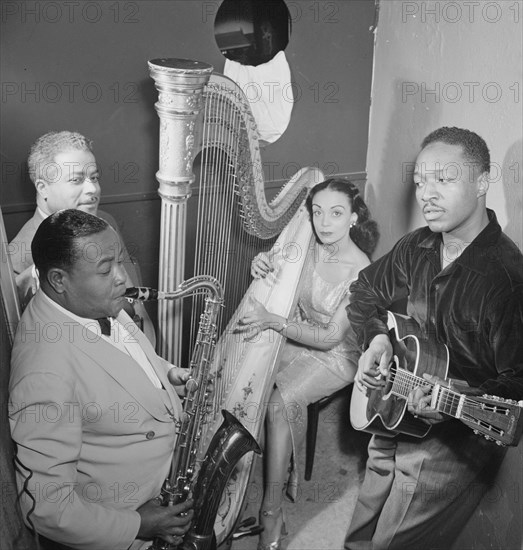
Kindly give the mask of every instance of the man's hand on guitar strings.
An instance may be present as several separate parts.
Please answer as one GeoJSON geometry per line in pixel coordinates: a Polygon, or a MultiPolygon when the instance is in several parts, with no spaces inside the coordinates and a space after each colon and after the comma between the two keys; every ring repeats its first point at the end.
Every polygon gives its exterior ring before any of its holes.
{"type": "Polygon", "coordinates": [[[376,389],[385,386],[389,371],[389,367],[393,352],[392,346],[389,337],[384,333],[373,338],[368,347],[359,360],[359,365],[355,379],[355,383],[362,392],[367,393],[367,389],[376,389]]]}
{"type": "Polygon", "coordinates": [[[432,394],[431,396],[432,390],[435,384],[439,384],[443,386],[448,386],[448,384],[443,380],[435,376],[427,374],[423,374],[423,378],[427,380],[427,385],[419,386],[410,392],[407,401],[408,410],[415,418],[419,418],[428,424],[437,424],[449,418],[431,406],[432,394]]]}

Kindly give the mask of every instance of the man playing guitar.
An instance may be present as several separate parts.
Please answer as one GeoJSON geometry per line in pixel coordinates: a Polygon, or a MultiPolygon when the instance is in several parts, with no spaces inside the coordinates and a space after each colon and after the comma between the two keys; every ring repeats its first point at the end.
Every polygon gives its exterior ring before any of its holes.
{"type": "Polygon", "coordinates": [[[460,388],[459,392],[477,395],[490,394],[517,401],[523,398],[523,256],[514,243],[503,233],[494,213],[486,208],[486,195],[489,184],[490,153],[483,139],[469,130],[443,127],[425,137],[415,167],[416,197],[428,225],[403,237],[390,252],[362,271],[351,287],[351,302],[346,311],[363,350],[355,383],[355,392],[373,393],[387,385],[393,351],[387,326],[387,309],[398,300],[407,299],[407,312],[418,324],[422,337],[446,345],[449,351],[449,381],[427,374],[406,396],[408,412],[433,427],[424,438],[392,432],[389,437],[377,433],[370,441],[366,474],[345,541],[345,549],[389,549],[449,548],[491,483],[504,455],[504,449],[477,435],[465,425],[431,405],[433,384],[460,388]]]}

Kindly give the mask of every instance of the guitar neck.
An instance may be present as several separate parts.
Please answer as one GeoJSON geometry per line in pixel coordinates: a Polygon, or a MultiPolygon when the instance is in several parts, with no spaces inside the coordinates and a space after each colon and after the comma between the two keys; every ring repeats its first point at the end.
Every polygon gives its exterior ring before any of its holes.
{"type": "Polygon", "coordinates": [[[394,378],[391,391],[393,394],[406,400],[411,391],[420,386],[430,385],[431,389],[431,407],[438,411],[459,419],[466,411],[467,406],[476,407],[477,405],[476,401],[466,396],[449,388],[436,384],[431,383],[405,369],[397,368],[393,374],[394,378]]]}

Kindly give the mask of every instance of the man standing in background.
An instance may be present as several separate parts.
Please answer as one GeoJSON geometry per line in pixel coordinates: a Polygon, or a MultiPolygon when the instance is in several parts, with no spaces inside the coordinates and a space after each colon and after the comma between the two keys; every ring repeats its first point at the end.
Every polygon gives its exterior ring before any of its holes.
{"type": "MultiPolygon", "coordinates": [[[[36,140],[32,146],[28,160],[29,175],[36,188],[36,201],[37,207],[33,216],[21,229],[9,245],[10,256],[15,274],[21,304],[23,309],[35,292],[39,282],[34,271],[31,250],[31,241],[38,227],[47,216],[59,210],[75,208],[100,217],[109,223],[117,232],[122,250],[127,277],[126,286],[141,286],[141,280],[138,266],[128,253],[113,217],[99,209],[101,191],[97,164],[93,151],[92,141],[79,133],[67,131],[47,133],[36,140]]],[[[151,321],[142,303],[136,303],[133,308],[130,303],[125,305],[127,311],[153,344],[155,344],[155,332],[151,321]]]]}

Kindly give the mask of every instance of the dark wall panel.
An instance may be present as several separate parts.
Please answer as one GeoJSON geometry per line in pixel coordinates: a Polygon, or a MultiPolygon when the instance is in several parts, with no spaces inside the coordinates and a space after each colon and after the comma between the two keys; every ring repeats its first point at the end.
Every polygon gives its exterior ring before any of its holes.
{"type": "MultiPolygon", "coordinates": [[[[8,238],[13,237],[34,206],[34,189],[27,177],[25,164],[30,144],[40,135],[50,130],[70,129],[82,132],[94,140],[96,157],[102,172],[102,206],[118,220],[126,242],[137,252],[146,284],[153,284],[156,280],[159,227],[159,202],[151,199],[157,190],[158,120],[154,107],[157,94],[147,68],[147,60],[158,57],[185,57],[209,62],[221,73],[225,62],[214,40],[214,18],[221,1],[176,0],[61,2],[7,0],[1,4],[1,46],[0,203],[3,208],[8,238]]],[[[262,154],[267,181],[289,178],[300,167],[313,164],[330,173],[364,172],[365,168],[374,35],[368,30],[374,19],[374,0],[361,0],[321,2],[305,1],[287,2],[291,16],[292,30],[286,53],[291,68],[296,99],[290,124],[282,138],[264,149],[262,154]]]]}

